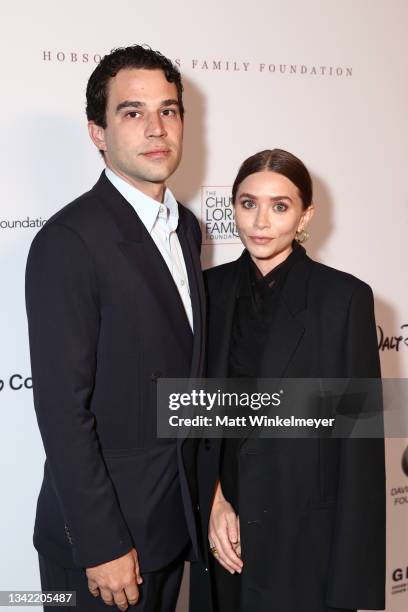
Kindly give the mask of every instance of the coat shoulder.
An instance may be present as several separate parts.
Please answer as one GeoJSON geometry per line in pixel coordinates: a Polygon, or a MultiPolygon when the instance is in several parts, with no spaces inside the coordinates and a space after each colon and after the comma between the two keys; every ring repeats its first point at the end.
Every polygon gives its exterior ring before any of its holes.
{"type": "Polygon", "coordinates": [[[211,289],[215,289],[224,285],[234,278],[237,270],[239,260],[234,260],[234,261],[219,265],[208,269],[204,271],[204,279],[209,292],[211,292],[211,289]]]}
{"type": "Polygon", "coordinates": [[[49,237],[55,235],[56,239],[62,233],[71,235],[74,241],[78,243],[78,239],[92,249],[93,245],[98,241],[98,236],[106,236],[112,234],[112,222],[94,187],[55,212],[36,235],[33,241],[33,245],[50,239],[49,237]],[[76,234],[77,240],[73,238],[76,234]]]}
{"type": "Polygon", "coordinates": [[[80,230],[82,226],[87,224],[91,219],[94,223],[103,213],[103,208],[99,199],[93,190],[91,189],[60,209],[50,217],[46,224],[46,226],[54,223],[67,226],[75,230],[80,230]]]}
{"type": "Polygon", "coordinates": [[[313,266],[312,267],[311,282],[315,287],[319,288],[323,291],[332,293],[334,295],[352,295],[356,292],[364,292],[372,293],[372,289],[366,282],[355,276],[347,272],[336,269],[316,261],[312,261],[313,266]]]}

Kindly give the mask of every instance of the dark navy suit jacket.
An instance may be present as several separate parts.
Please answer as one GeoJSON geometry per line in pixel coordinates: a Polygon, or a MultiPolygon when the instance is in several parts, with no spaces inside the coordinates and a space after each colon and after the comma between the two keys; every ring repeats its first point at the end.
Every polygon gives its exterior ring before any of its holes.
{"type": "Polygon", "coordinates": [[[199,259],[201,236],[199,225],[193,214],[179,204],[178,234],[187,269],[193,310],[194,335],[190,328],[178,290],[160,253],[135,211],[103,174],[93,188],[53,216],[35,237],[28,258],[26,277],[26,294],[35,408],[46,454],[43,483],[38,501],[33,543],[40,552],[67,567],[89,567],[122,556],[134,546],[138,551],[142,571],[153,571],[169,563],[191,542],[197,555],[197,541],[191,485],[194,472],[194,448],[186,442],[156,438],[156,395],[158,378],[198,376],[202,375],[203,349],[204,293],[199,259]]]}

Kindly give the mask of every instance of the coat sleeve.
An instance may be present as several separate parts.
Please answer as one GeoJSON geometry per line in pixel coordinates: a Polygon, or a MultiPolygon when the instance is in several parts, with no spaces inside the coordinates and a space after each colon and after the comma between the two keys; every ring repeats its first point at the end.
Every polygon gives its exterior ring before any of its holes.
{"type": "Polygon", "coordinates": [[[97,347],[100,322],[96,278],[90,255],[82,239],[71,229],[54,222],[44,227],[34,240],[29,253],[26,272],[26,303],[28,320],[35,409],[50,471],[63,516],[72,541],[74,563],[79,567],[90,567],[119,557],[132,549],[132,542],[99,448],[95,418],[90,408],[97,364],[97,347]]]}
{"type": "MultiPolygon", "coordinates": [[[[339,479],[337,499],[336,516],[331,552],[327,598],[327,604],[335,608],[352,609],[385,609],[385,534],[386,530],[385,513],[385,463],[383,438],[355,438],[353,439],[340,439],[339,479]]],[[[345,342],[345,376],[352,378],[379,378],[380,372],[372,290],[362,282],[355,291],[350,302],[345,342]]]]}

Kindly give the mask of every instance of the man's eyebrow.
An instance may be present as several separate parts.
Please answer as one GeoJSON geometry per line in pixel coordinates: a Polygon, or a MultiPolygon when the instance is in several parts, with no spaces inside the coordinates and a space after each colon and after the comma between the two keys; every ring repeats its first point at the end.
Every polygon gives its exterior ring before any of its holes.
{"type": "MultiPolygon", "coordinates": [[[[288,196],[273,196],[275,197],[270,197],[270,199],[271,201],[288,200],[292,203],[292,199],[288,196]]],[[[254,200],[258,199],[257,196],[249,193],[243,193],[239,195],[239,199],[244,198],[254,199],[254,200]]]]}
{"type": "MultiPolygon", "coordinates": [[[[116,109],[116,113],[125,108],[131,107],[136,109],[142,108],[146,106],[143,102],[135,100],[125,100],[117,105],[116,109]]],[[[165,99],[160,104],[160,108],[165,107],[172,106],[177,105],[175,106],[180,106],[178,100],[174,99],[165,99]]]]}
{"type": "Polygon", "coordinates": [[[175,99],[167,99],[162,101],[160,106],[162,107],[173,106],[173,105],[180,106],[179,103],[179,101],[175,99]]]}
{"type": "Polygon", "coordinates": [[[118,113],[121,109],[129,107],[137,108],[141,108],[145,106],[146,105],[142,102],[138,101],[125,100],[117,105],[116,110],[118,113]]]}

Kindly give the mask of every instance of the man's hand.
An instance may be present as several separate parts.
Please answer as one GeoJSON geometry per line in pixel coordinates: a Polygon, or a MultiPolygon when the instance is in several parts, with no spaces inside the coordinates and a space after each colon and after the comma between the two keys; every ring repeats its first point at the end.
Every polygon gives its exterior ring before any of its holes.
{"type": "Polygon", "coordinates": [[[86,573],[88,580],[88,587],[92,595],[96,597],[100,595],[106,605],[115,605],[121,610],[127,610],[129,604],[132,605],[136,604],[139,598],[139,591],[138,587],[143,581],[140,572],[137,551],[133,549],[125,555],[117,559],[86,569],[86,573]]]}
{"type": "Polygon", "coordinates": [[[209,528],[208,537],[211,551],[219,563],[232,574],[236,572],[241,573],[243,564],[240,558],[241,551],[240,540],[240,529],[239,518],[235,513],[233,508],[229,502],[223,496],[220,483],[218,483],[212,507],[209,523],[209,528]]]}

